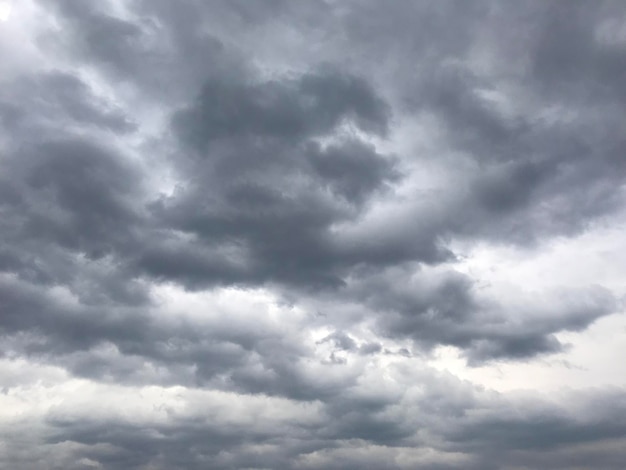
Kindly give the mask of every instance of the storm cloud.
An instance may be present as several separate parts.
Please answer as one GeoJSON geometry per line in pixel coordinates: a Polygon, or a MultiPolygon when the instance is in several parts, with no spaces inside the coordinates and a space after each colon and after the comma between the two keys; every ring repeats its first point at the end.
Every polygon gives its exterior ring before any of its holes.
{"type": "Polygon", "coordinates": [[[125,1],[32,0],[7,2],[6,19],[0,22],[0,438],[0,467],[15,469],[403,469],[622,468],[626,453],[626,370],[619,360],[626,347],[625,135],[626,9],[621,2],[525,1],[507,5],[498,2],[358,1],[125,1]]]}

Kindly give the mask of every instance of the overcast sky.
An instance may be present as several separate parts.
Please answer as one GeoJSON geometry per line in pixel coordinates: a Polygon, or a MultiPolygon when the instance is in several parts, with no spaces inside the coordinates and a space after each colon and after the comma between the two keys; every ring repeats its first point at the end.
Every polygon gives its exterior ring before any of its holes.
{"type": "Polygon", "coordinates": [[[626,3],[617,1],[237,0],[1,0],[0,5],[0,468],[10,470],[401,469],[575,469],[624,470],[626,449],[626,3]]]}

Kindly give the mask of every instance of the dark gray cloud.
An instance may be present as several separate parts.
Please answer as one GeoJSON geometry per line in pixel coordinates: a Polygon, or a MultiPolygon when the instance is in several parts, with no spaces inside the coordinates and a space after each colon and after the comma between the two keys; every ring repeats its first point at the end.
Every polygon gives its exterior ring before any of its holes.
{"type": "MultiPolygon", "coordinates": [[[[592,462],[601,468],[616,469],[622,464],[616,460],[614,444],[622,445],[624,436],[624,401],[622,392],[609,390],[591,397],[585,394],[563,395],[568,401],[568,407],[550,401],[518,397],[514,403],[502,395],[473,390],[468,385],[444,375],[421,377],[422,394],[411,405],[420,405],[420,415],[399,415],[385,411],[391,398],[374,397],[356,399],[347,395],[346,400],[330,403],[321,413],[331,419],[313,422],[293,408],[291,418],[275,421],[259,410],[260,420],[239,419],[223,421],[224,416],[215,415],[214,407],[192,409],[186,414],[170,410],[167,422],[142,423],[127,419],[106,419],[83,416],[64,416],[57,412],[47,419],[46,446],[59,446],[58,461],[68,461],[68,468],[86,468],[79,463],[84,459],[101,464],[105,468],[138,468],[151,465],[160,468],[255,468],[381,468],[413,468],[417,465],[427,468],[487,468],[491,469],[545,466],[572,468],[592,462]],[[420,456],[419,445],[431,450],[420,456]],[[62,444],[69,441],[77,445],[63,449],[62,444]],[[432,451],[437,442],[443,442],[437,453],[432,451]]],[[[393,397],[394,402],[408,406],[406,395],[393,397]]],[[[220,399],[209,395],[204,399],[220,399]]]]}
{"type": "Polygon", "coordinates": [[[480,287],[467,276],[456,272],[429,272],[414,274],[407,270],[396,271],[372,274],[351,286],[350,297],[360,299],[373,310],[370,317],[375,318],[382,333],[394,337],[405,337],[413,339],[417,347],[429,349],[442,344],[459,347],[471,363],[502,359],[526,359],[538,354],[562,351],[566,348],[553,334],[562,331],[582,331],[600,317],[611,314],[618,309],[618,304],[610,292],[597,286],[584,290],[562,290],[532,299],[528,294],[520,293],[517,301],[512,299],[505,304],[498,300],[481,295],[480,287]]]}
{"type": "Polygon", "coordinates": [[[26,77],[3,91],[1,96],[3,113],[6,117],[4,124],[15,132],[24,131],[35,126],[41,128],[51,121],[63,119],[67,127],[92,125],[98,128],[120,133],[131,131],[134,126],[120,110],[94,94],[93,90],[79,77],[69,73],[58,70],[54,70],[30,77],[26,77]]]}
{"type": "Polygon", "coordinates": [[[277,279],[283,282],[319,285],[341,283],[341,270],[364,260],[340,252],[333,241],[329,230],[332,225],[358,217],[368,199],[399,177],[393,157],[381,154],[350,130],[342,130],[342,125],[352,124],[364,132],[385,133],[388,121],[386,107],[362,79],[329,71],[289,79],[258,83],[234,83],[231,77],[216,78],[205,85],[197,103],[175,114],[173,124],[184,149],[192,160],[181,165],[183,184],[173,196],[158,201],[154,206],[154,217],[162,221],[166,228],[193,235],[198,245],[190,249],[187,239],[182,246],[174,240],[168,248],[152,247],[138,261],[139,267],[162,278],[180,279],[189,285],[217,282],[263,282],[277,279]],[[337,138],[336,142],[321,144],[320,138],[337,138]],[[203,262],[196,254],[204,251],[209,255],[203,262]],[[230,259],[223,259],[228,250],[235,255],[230,259]]]}
{"type": "Polygon", "coordinates": [[[384,104],[375,95],[364,80],[330,71],[322,74],[308,74],[298,79],[261,83],[236,83],[239,77],[229,77],[225,80],[214,79],[204,85],[197,104],[177,116],[174,125],[178,128],[183,140],[198,148],[210,152],[210,146],[216,140],[232,138],[243,139],[253,137],[263,137],[291,141],[326,135],[344,119],[354,120],[364,131],[370,130],[383,132],[388,124],[384,104]]]}
{"type": "Polygon", "coordinates": [[[493,392],[430,367],[442,348],[452,348],[469,368],[526,365],[568,355],[569,339],[624,309],[614,280],[606,285],[567,273],[538,290],[514,278],[508,287],[492,286],[469,268],[460,273],[464,247],[512,247],[531,258],[554,244],[614,223],[623,209],[624,163],[624,8],[620,2],[523,2],[507,6],[492,2],[345,2],[143,1],[99,2],[39,0],[29,7],[13,6],[25,19],[25,34],[0,29],[0,39],[18,39],[0,83],[0,357],[1,402],[18,411],[0,415],[0,466],[19,469],[370,468],[621,468],[624,457],[624,390],[599,388],[568,393],[548,402],[539,389],[523,395],[493,392]]]}

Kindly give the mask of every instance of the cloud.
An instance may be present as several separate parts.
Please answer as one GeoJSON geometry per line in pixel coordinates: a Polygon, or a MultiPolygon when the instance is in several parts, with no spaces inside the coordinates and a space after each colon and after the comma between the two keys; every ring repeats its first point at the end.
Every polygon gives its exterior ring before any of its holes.
{"type": "Polygon", "coordinates": [[[623,127],[623,7],[618,2],[550,4],[524,2],[506,8],[495,2],[349,2],[132,1],[98,2],[39,0],[16,5],[0,36],[16,44],[0,74],[0,326],[0,436],[0,467],[137,469],[254,468],[622,468],[624,392],[606,365],[578,366],[574,349],[609,334],[611,345],[620,345],[625,273],[619,266],[620,243],[607,245],[600,232],[622,233],[624,200],[623,127]],[[506,383],[505,371],[539,370],[543,375],[565,363],[580,372],[574,390],[557,393],[537,375],[529,378],[526,392],[490,390],[493,373],[506,383]],[[616,266],[598,277],[600,259],[616,266]],[[556,259],[542,256],[557,245],[563,251],[556,259]]]}
{"type": "Polygon", "coordinates": [[[360,139],[355,132],[341,127],[352,124],[364,132],[384,133],[387,123],[385,106],[362,79],[328,72],[257,84],[235,84],[229,76],[204,85],[198,104],[174,114],[173,125],[191,161],[182,170],[180,191],[154,204],[154,217],[162,222],[164,228],[191,235],[197,243],[192,252],[208,253],[203,262],[194,254],[184,266],[185,251],[189,249],[188,238],[180,249],[173,240],[169,248],[152,247],[137,261],[140,268],[166,278],[178,279],[191,285],[223,279],[244,283],[272,281],[321,284],[340,284],[339,270],[356,262],[346,255],[344,260],[334,245],[330,232],[331,225],[358,217],[367,201],[398,177],[393,157],[379,154],[374,146],[360,139]],[[327,144],[318,141],[323,138],[333,138],[335,142],[327,144]],[[178,260],[162,261],[163,256],[173,256],[178,260]],[[232,253],[230,260],[222,257],[227,253],[232,253]]]}

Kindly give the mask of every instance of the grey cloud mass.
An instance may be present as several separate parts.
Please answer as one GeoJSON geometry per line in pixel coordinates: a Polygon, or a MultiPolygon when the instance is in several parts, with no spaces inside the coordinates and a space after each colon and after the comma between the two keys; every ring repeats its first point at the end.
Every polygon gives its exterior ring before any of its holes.
{"type": "Polygon", "coordinates": [[[615,352],[626,347],[624,317],[626,274],[619,265],[625,227],[626,125],[626,5],[618,1],[429,2],[325,1],[31,0],[11,3],[0,25],[0,468],[15,469],[191,470],[196,469],[621,469],[626,458],[626,387],[615,352]]]}

